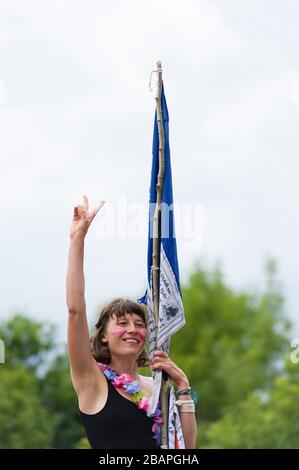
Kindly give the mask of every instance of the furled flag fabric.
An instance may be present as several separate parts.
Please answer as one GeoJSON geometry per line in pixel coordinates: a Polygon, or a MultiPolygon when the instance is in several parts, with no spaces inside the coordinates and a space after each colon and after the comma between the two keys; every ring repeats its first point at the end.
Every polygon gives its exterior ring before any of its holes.
{"type": "MultiPolygon", "coordinates": [[[[173,197],[169,140],[169,116],[164,91],[164,86],[162,85],[161,101],[164,132],[164,178],[162,196],[160,251],[159,298],[158,348],[169,354],[170,337],[185,324],[184,312],[180,287],[178,261],[174,225],[173,197]]],[[[156,196],[156,185],[159,168],[159,140],[157,116],[156,110],[154,125],[152,155],[153,153],[150,193],[148,251],[148,280],[146,293],[138,302],[148,305],[149,357],[151,361],[156,347],[156,334],[153,304],[152,283],[153,226],[153,218],[155,210],[156,196]]],[[[185,448],[179,416],[175,401],[173,386],[170,391],[168,433],[168,448],[185,448]]],[[[154,382],[152,402],[148,412],[149,417],[155,410],[158,403],[161,385],[162,371],[154,371],[154,382]]]]}

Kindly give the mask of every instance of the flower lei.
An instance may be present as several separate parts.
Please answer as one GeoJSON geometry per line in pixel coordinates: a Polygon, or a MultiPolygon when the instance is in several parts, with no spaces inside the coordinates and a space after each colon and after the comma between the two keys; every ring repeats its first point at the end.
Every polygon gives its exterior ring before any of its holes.
{"type": "MultiPolygon", "coordinates": [[[[114,370],[107,365],[98,362],[99,369],[100,368],[107,378],[117,388],[121,388],[132,397],[133,402],[136,404],[139,409],[143,409],[146,413],[149,407],[149,400],[146,396],[146,392],[140,389],[140,385],[138,381],[134,381],[130,375],[125,373],[118,376],[114,370]]],[[[154,412],[151,415],[152,420],[153,418],[154,423],[152,427],[153,437],[156,441],[158,445],[161,445],[161,424],[163,423],[163,419],[161,415],[160,401],[154,412]]]]}

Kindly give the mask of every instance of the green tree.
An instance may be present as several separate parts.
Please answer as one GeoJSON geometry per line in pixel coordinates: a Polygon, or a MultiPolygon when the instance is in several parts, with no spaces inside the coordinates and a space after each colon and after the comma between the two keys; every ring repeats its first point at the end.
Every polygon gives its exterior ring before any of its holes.
{"type": "Polygon", "coordinates": [[[20,313],[17,313],[7,321],[0,324],[0,338],[5,342],[5,349],[6,363],[13,365],[23,364],[29,369],[33,371],[37,371],[39,367],[45,367],[46,360],[49,356],[49,352],[53,350],[55,345],[55,326],[44,322],[38,322],[20,313]]]}
{"type": "Polygon", "coordinates": [[[76,397],[71,381],[70,376],[69,361],[66,353],[56,357],[45,375],[42,379],[40,384],[42,401],[45,407],[54,419],[53,438],[53,448],[70,448],[75,447],[77,443],[84,434],[84,431],[79,416],[76,397]]]}
{"type": "MultiPolygon", "coordinates": [[[[197,447],[255,448],[264,447],[299,447],[297,442],[299,417],[296,402],[299,384],[298,364],[292,364],[285,356],[289,346],[290,322],[285,318],[284,301],[277,278],[275,262],[269,259],[266,265],[266,284],[263,290],[246,289],[237,291],[228,286],[218,265],[210,271],[197,264],[183,290],[186,324],[171,340],[170,357],[186,372],[193,388],[199,391],[201,399],[197,408],[198,432],[197,447]]],[[[41,447],[88,447],[78,415],[76,399],[70,380],[68,359],[66,354],[57,356],[55,341],[55,328],[43,322],[36,322],[19,313],[7,322],[0,324],[0,338],[4,340],[6,347],[6,363],[0,365],[0,447],[20,448],[41,447]]],[[[150,375],[150,368],[141,371],[150,375]]]]}
{"type": "Polygon", "coordinates": [[[299,388],[299,373],[298,368],[294,374],[283,374],[274,378],[272,387],[262,392],[249,395],[245,400],[238,404],[228,412],[224,414],[222,418],[210,426],[206,432],[207,442],[207,447],[218,448],[275,448],[279,449],[286,448],[299,448],[299,404],[298,400],[299,388]]]}
{"type": "Polygon", "coordinates": [[[37,383],[31,372],[21,365],[15,366],[1,364],[0,387],[0,448],[46,448],[51,447],[52,433],[51,416],[46,409],[42,406],[39,395],[37,383]]]}
{"type": "Polygon", "coordinates": [[[215,422],[235,409],[236,405],[255,392],[269,386],[281,368],[279,361],[288,344],[287,334],[291,324],[286,320],[283,307],[283,298],[279,284],[276,278],[276,267],[273,260],[268,260],[266,267],[266,286],[263,292],[245,291],[236,292],[225,284],[221,270],[218,265],[209,272],[198,265],[191,275],[188,283],[183,289],[183,296],[186,319],[186,326],[176,334],[172,341],[170,353],[173,360],[185,370],[193,387],[198,390],[202,399],[197,408],[198,430],[198,447],[204,447],[211,440],[206,437],[206,431],[210,424],[215,422]]]}
{"type": "Polygon", "coordinates": [[[18,313],[7,321],[0,324],[0,337],[5,342],[6,363],[1,365],[0,387],[7,398],[2,401],[2,419],[6,421],[6,426],[1,429],[6,430],[6,439],[1,441],[8,447],[19,447],[26,448],[32,446],[42,447],[45,445],[49,447],[62,448],[74,447],[83,434],[83,430],[76,407],[76,400],[70,379],[69,364],[66,352],[57,357],[55,337],[56,328],[49,323],[36,321],[22,314],[18,313]],[[19,407],[18,398],[19,392],[23,400],[22,408],[23,412],[36,427],[43,430],[45,438],[40,441],[38,432],[32,433],[31,438],[27,432],[23,434],[23,418],[18,419],[18,412],[13,417],[14,400],[16,411],[19,407]],[[17,383],[20,373],[23,379],[22,384],[27,389],[17,388],[11,394],[10,389],[17,383]]]}
{"type": "Polygon", "coordinates": [[[53,421],[50,412],[42,405],[38,369],[44,368],[49,354],[54,349],[54,327],[44,323],[35,321],[20,313],[18,313],[7,321],[0,324],[0,337],[5,343],[5,363],[1,364],[0,387],[0,448],[37,448],[52,447],[53,421]]]}

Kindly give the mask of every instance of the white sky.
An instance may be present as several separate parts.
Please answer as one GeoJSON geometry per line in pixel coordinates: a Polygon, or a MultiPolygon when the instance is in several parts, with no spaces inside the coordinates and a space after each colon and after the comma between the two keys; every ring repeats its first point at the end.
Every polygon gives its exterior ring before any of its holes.
{"type": "MultiPolygon", "coordinates": [[[[279,261],[279,273],[287,300],[286,311],[298,325],[299,295],[297,286],[299,225],[298,216],[298,121],[299,115],[298,2],[265,0],[204,1],[200,0],[105,1],[101,0],[61,0],[25,1],[0,0],[0,140],[1,160],[0,183],[1,193],[0,268],[1,282],[0,313],[5,318],[17,309],[40,319],[48,319],[60,325],[63,335],[66,324],[65,281],[69,227],[73,208],[87,192],[92,205],[103,199],[112,204],[124,197],[131,203],[146,204],[148,196],[155,96],[148,89],[149,76],[159,58],[162,62],[166,95],[170,116],[170,138],[172,157],[174,196],[177,203],[201,203],[203,210],[204,244],[197,250],[187,249],[183,240],[178,242],[181,279],[186,280],[195,260],[204,259],[208,266],[221,259],[227,281],[234,287],[262,286],[264,257],[271,254],[279,261]]],[[[86,293],[89,319],[93,319],[96,307],[116,296],[138,297],[145,292],[147,238],[136,240],[131,238],[103,240],[98,237],[101,221],[100,217],[88,236],[86,250],[86,293]]],[[[147,231],[147,217],[143,222],[147,231]]]]}

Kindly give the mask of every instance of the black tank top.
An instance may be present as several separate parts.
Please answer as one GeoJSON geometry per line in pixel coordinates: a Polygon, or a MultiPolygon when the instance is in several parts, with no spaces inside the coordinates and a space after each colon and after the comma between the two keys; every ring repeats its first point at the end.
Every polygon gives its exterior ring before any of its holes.
{"type": "Polygon", "coordinates": [[[121,396],[105,375],[108,386],[108,394],[107,401],[102,410],[95,414],[86,414],[78,410],[90,444],[93,449],[160,449],[153,437],[152,427],[154,423],[153,419],[148,417],[145,411],[138,408],[136,404],[121,396]]]}

